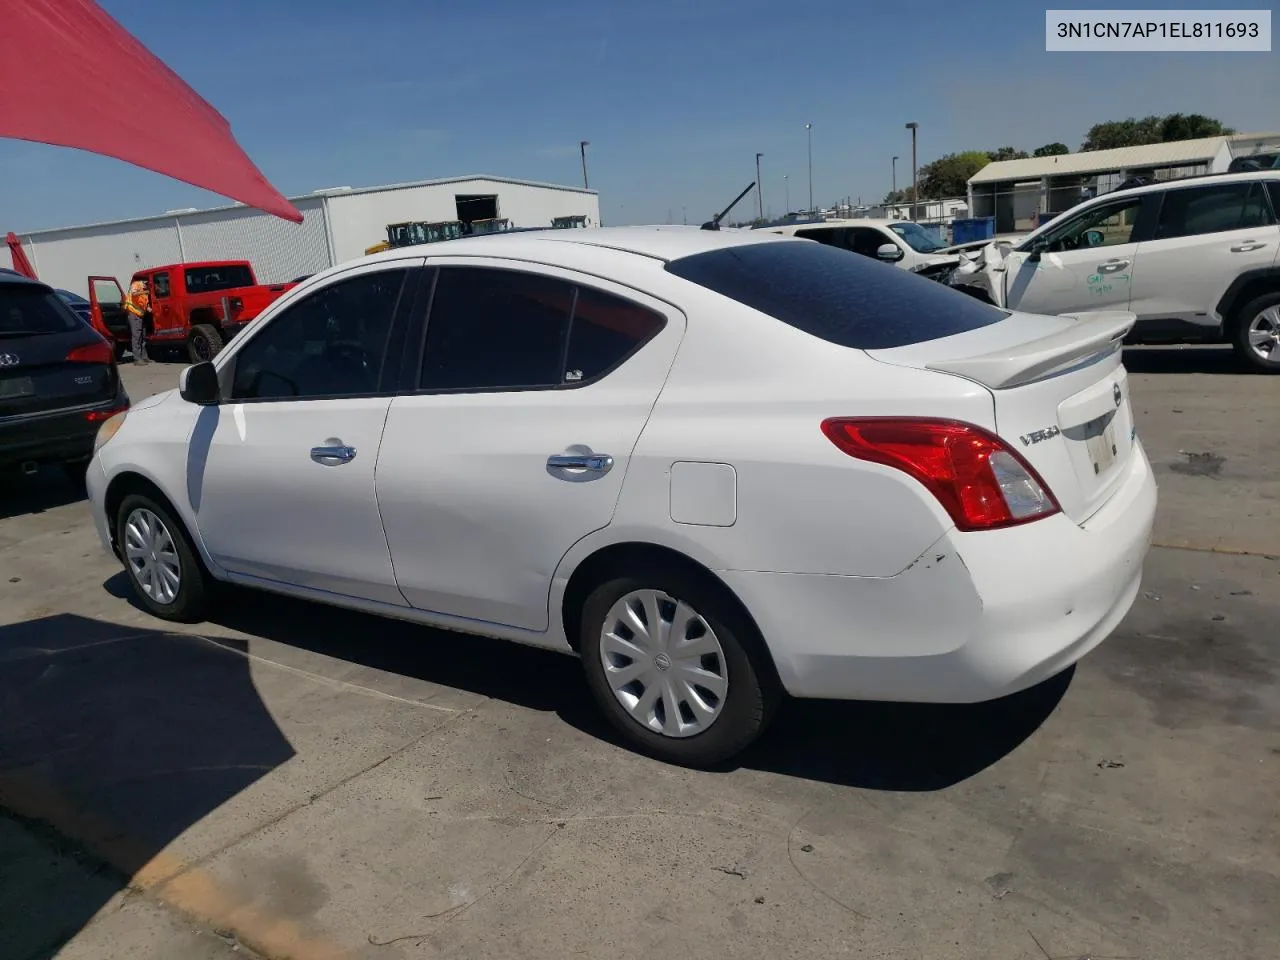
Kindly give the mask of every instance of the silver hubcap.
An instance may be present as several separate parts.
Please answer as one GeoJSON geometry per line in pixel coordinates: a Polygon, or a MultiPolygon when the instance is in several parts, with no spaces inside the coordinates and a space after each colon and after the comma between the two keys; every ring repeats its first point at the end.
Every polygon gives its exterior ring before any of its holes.
{"type": "Polygon", "coordinates": [[[1267,308],[1259,313],[1250,324],[1248,332],[1249,347],[1262,359],[1271,362],[1280,362],[1280,305],[1267,308]]]}
{"type": "Polygon", "coordinates": [[[650,730],[674,738],[688,737],[706,731],[720,715],[727,695],[728,682],[724,651],[709,624],[689,605],[657,590],[638,590],[625,595],[609,610],[601,632],[599,648],[605,676],[618,701],[633,719],[650,730]]]}
{"type": "Polygon", "coordinates": [[[175,600],[181,584],[181,567],[172,536],[158,516],[148,509],[140,507],[130,513],[125,523],[124,550],[133,578],[145,595],[159,604],[168,605],[175,600]]]}

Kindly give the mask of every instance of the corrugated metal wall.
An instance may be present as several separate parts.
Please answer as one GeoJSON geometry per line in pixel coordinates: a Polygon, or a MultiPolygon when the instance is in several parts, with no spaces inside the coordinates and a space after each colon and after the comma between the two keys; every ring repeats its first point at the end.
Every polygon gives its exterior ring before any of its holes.
{"type": "Polygon", "coordinates": [[[295,202],[305,217],[300,226],[247,208],[191,213],[141,222],[61,229],[21,235],[24,247],[42,281],[88,296],[86,277],[93,275],[115,276],[125,285],[136,270],[172,263],[209,259],[248,259],[262,282],[283,282],[304,274],[318,272],[330,265],[321,198],[295,202]]]}

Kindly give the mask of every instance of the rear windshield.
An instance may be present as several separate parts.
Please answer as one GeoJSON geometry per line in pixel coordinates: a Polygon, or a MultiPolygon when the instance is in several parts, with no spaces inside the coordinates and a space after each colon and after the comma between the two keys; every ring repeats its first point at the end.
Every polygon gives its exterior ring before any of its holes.
{"type": "Polygon", "coordinates": [[[935,281],[845,250],[812,242],[767,242],[723,248],[674,260],[666,265],[667,271],[744,304],[821,339],[842,346],[868,350],[897,347],[955,335],[998,322],[1009,314],[935,281]]]}
{"type": "Polygon", "coordinates": [[[53,292],[40,286],[21,284],[0,284],[0,339],[42,334],[66,333],[82,328],[83,322],[71,312],[53,292]]]}
{"type": "Polygon", "coordinates": [[[252,273],[248,265],[221,265],[216,267],[187,268],[185,275],[186,289],[192,293],[202,293],[255,285],[252,273]]]}

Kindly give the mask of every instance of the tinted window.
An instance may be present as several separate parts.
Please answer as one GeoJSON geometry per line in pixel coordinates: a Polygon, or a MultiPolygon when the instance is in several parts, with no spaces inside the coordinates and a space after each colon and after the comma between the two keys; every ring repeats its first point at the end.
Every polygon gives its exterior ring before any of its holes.
{"type": "Polygon", "coordinates": [[[621,298],[588,287],[579,287],[570,331],[566,363],[563,380],[568,383],[592,380],[617,366],[664,327],[665,319],[662,315],[621,298]]]}
{"type": "Polygon", "coordinates": [[[55,294],[45,288],[36,285],[0,283],[0,339],[38,334],[70,332],[82,328],[82,323],[55,294]]]}
{"type": "Polygon", "coordinates": [[[877,258],[879,247],[888,244],[896,246],[895,242],[888,236],[877,229],[864,227],[862,228],[852,228],[848,231],[847,246],[852,251],[871,258],[877,258]]]}
{"type": "Polygon", "coordinates": [[[1018,247],[1024,251],[1033,245],[1047,244],[1047,249],[1054,251],[1066,251],[1124,244],[1131,242],[1133,232],[1143,200],[1142,194],[1125,200],[1099,204],[1032,240],[1025,241],[1018,247]]]}
{"type": "Polygon", "coordinates": [[[420,385],[424,389],[483,389],[557,386],[560,382],[572,306],[575,286],[567,282],[531,273],[466,267],[444,267],[439,270],[428,323],[420,385]]]}
{"type": "Polygon", "coordinates": [[[1169,190],[1163,198],[1156,235],[1157,239],[1207,234],[1261,226],[1271,222],[1261,184],[1246,182],[1169,190]]]}
{"type": "Polygon", "coordinates": [[[255,285],[252,272],[248,266],[231,264],[208,267],[190,268],[185,271],[186,290],[192,293],[202,293],[255,285]]]}
{"type": "Polygon", "coordinates": [[[729,247],[671,261],[665,268],[670,272],[776,318],[823,340],[846,347],[873,349],[895,347],[954,335],[1001,321],[1007,313],[929,279],[837,249],[816,244],[778,242],[729,247]]]}
{"type": "Polygon", "coordinates": [[[377,393],[386,344],[407,270],[399,269],[366,274],[330,285],[313,293],[275,317],[236,354],[231,399],[309,398],[377,393]]]}
{"type": "Polygon", "coordinates": [[[154,275],[152,285],[152,289],[155,296],[159,298],[165,298],[169,296],[170,292],[169,276],[168,272],[159,272],[154,275]]]}
{"type": "Polygon", "coordinates": [[[1271,201],[1271,207],[1273,215],[1280,218],[1280,180],[1271,180],[1267,182],[1267,188],[1269,192],[1271,201]]]}
{"type": "Polygon", "coordinates": [[[813,228],[813,229],[796,230],[795,237],[812,240],[823,244],[840,247],[844,245],[844,228],[813,228]]]}

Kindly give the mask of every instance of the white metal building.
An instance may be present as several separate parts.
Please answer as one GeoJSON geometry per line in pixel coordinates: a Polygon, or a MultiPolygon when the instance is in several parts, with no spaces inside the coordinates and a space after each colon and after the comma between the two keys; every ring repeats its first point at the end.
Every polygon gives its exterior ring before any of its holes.
{"type": "Polygon", "coordinates": [[[1041,157],[991,162],[968,180],[968,204],[971,217],[995,217],[995,233],[1027,232],[1045,219],[1071,208],[1083,199],[1111,191],[1129,177],[1140,175],[1160,180],[1225,171],[1233,158],[1274,150],[1280,143],[1280,133],[1249,133],[1041,157]]]}
{"type": "Polygon", "coordinates": [[[504,216],[516,227],[549,227],[554,216],[585,216],[590,227],[600,223],[598,194],[595,190],[480,175],[363,188],[335,187],[290,199],[305,218],[296,225],[240,204],[204,210],[171,211],[162,215],[123,221],[19,233],[25,251],[43,282],[86,295],[89,275],[117,276],[124,285],[133,272],[150,266],[215,259],[243,259],[251,261],[261,282],[284,282],[363,255],[367,248],[386,239],[387,224],[408,221],[473,220],[504,216]]]}

